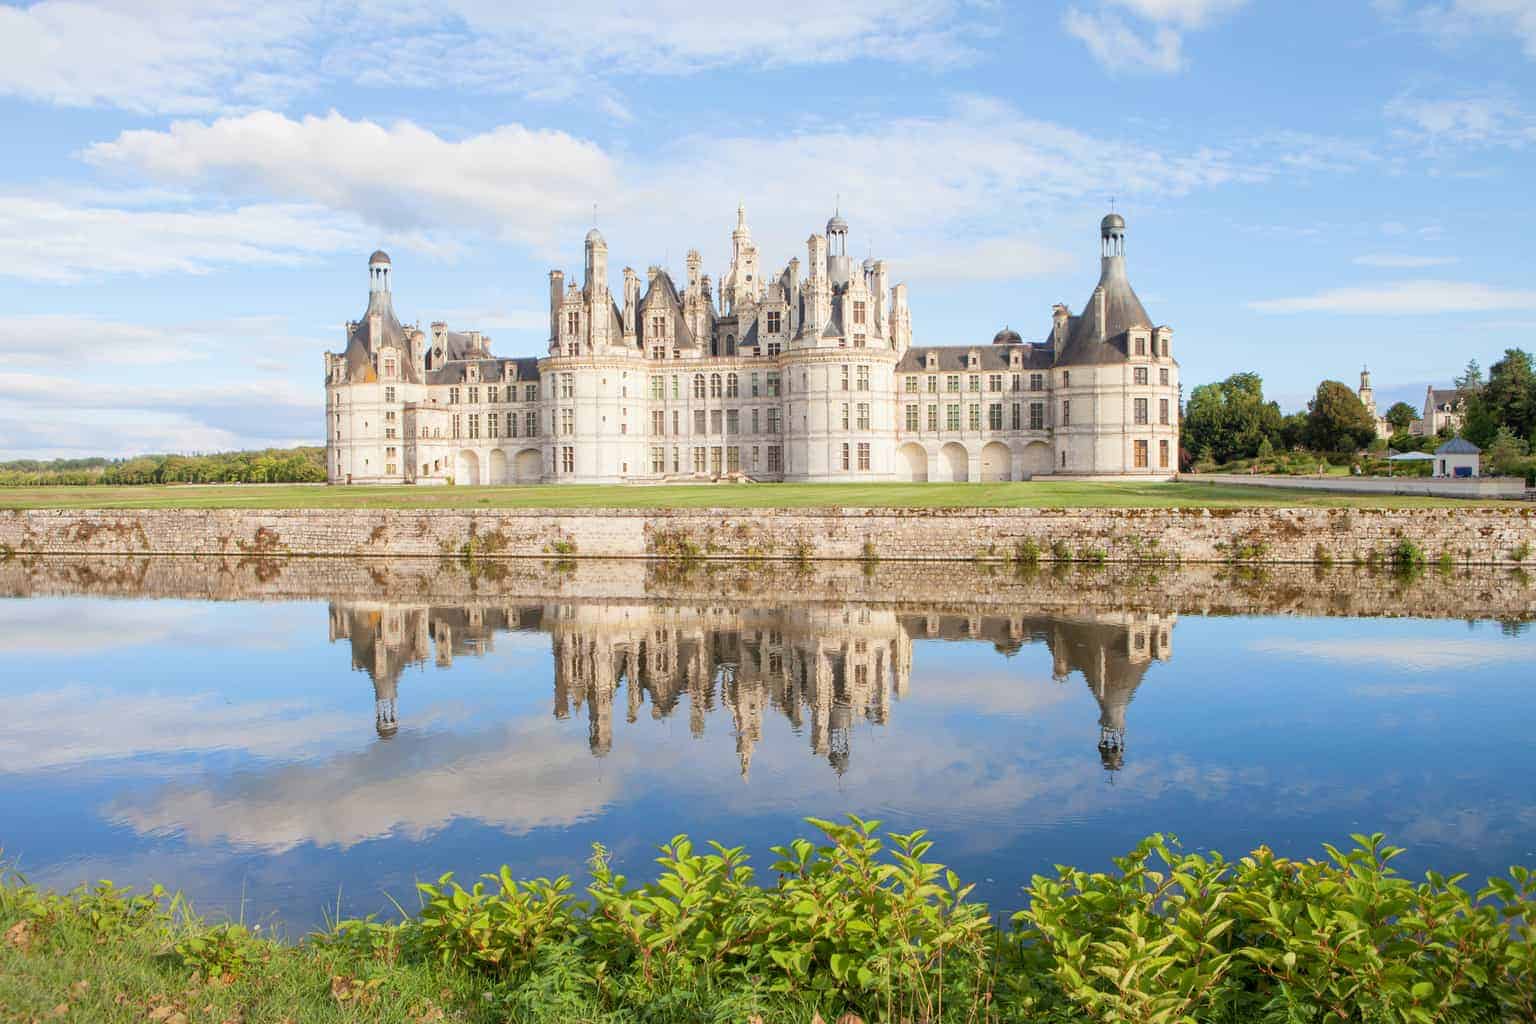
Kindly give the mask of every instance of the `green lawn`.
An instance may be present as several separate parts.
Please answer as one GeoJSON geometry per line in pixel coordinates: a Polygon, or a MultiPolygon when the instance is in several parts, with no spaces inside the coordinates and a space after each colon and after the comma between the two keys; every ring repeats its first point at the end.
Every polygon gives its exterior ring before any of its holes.
{"type": "Polygon", "coordinates": [[[1181,507],[1442,507],[1474,504],[1464,500],[1389,496],[1331,495],[1308,491],[1183,482],[1116,482],[1104,483],[1035,481],[1014,483],[908,484],[746,484],[648,486],[572,485],[486,487],[327,487],[323,485],[121,486],[0,488],[0,509],[53,508],[574,508],[726,508],[886,507],[917,508],[991,507],[1007,508],[1112,507],[1158,508],[1181,507]]]}

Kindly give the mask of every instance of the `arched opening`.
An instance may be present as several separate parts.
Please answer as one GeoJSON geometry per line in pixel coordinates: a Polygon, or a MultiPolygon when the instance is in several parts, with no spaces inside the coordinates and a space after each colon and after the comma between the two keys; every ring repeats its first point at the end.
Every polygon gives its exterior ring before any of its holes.
{"type": "Polygon", "coordinates": [[[1035,475],[1043,475],[1048,474],[1053,470],[1051,447],[1043,442],[1033,442],[1025,446],[1021,454],[1021,478],[1027,479],[1035,475]]]}
{"type": "Polygon", "coordinates": [[[969,456],[964,446],[956,442],[949,442],[941,449],[939,465],[942,475],[941,479],[948,481],[963,482],[969,480],[969,456]]]}
{"type": "Polygon", "coordinates": [[[513,466],[515,482],[519,484],[532,484],[540,482],[542,478],[542,457],[539,449],[529,448],[519,452],[515,458],[513,466]]]}
{"type": "Polygon", "coordinates": [[[928,478],[928,458],[925,449],[918,444],[908,443],[899,448],[896,468],[898,480],[914,482],[926,482],[928,478]]]}
{"type": "Polygon", "coordinates": [[[481,484],[480,465],[480,460],[475,452],[461,449],[456,458],[454,479],[456,484],[473,486],[481,484]]]}
{"type": "Polygon", "coordinates": [[[508,460],[505,451],[498,448],[491,451],[489,458],[489,465],[488,482],[493,485],[503,485],[508,483],[508,460]]]}
{"type": "Polygon", "coordinates": [[[1011,468],[1012,454],[1009,448],[1001,442],[993,441],[983,447],[981,455],[981,480],[990,482],[1007,481],[1012,479],[1011,468]]]}

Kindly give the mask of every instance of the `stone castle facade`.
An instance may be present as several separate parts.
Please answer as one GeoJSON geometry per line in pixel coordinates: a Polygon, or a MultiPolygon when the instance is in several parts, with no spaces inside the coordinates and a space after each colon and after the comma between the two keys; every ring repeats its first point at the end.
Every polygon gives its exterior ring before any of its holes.
{"type": "Polygon", "coordinates": [[[402,325],[392,308],[392,263],[382,250],[369,259],[370,295],[364,318],[348,325],[345,351],[325,354],[327,478],[333,483],[619,483],[744,477],[764,481],[1001,481],[1045,475],[1171,477],[1178,469],[1179,378],[1168,326],[1155,326],[1129,283],[1125,263],[1125,221],[1113,213],[1100,223],[1101,278],[1078,315],[1058,303],[1043,341],[1031,342],[1005,328],[987,344],[936,347],[915,344],[906,284],[892,284],[886,261],[870,258],[857,265],[848,254],[848,223],[837,215],[807,241],[805,275],[797,257],[776,273],[765,274],[743,210],[738,208],[729,266],[716,294],[696,249],[688,252],[682,287],[661,267],[622,271],[622,292],[610,292],[607,243],[595,228],[587,236],[582,281],[549,273],[549,346],[543,358],[499,358],[481,333],[402,325]]]}

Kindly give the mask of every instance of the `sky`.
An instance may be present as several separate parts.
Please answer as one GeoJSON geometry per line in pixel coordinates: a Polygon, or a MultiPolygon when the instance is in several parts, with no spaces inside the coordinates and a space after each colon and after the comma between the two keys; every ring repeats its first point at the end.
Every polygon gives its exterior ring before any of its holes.
{"type": "Polygon", "coordinates": [[[322,352],[344,348],[344,323],[366,309],[366,256],[380,246],[393,256],[395,306],[403,321],[485,330],[497,355],[544,353],[548,269],[580,274],[583,235],[595,220],[609,243],[612,288],[624,266],[681,268],[690,247],[718,281],[726,265],[737,203],[743,203],[766,267],[781,268],[836,209],[850,222],[850,253],[883,257],[910,289],[916,345],[984,344],[1004,325],[1043,340],[1055,301],[1079,310],[1097,281],[1097,221],[1112,205],[1127,218],[1130,277],[1155,321],[1171,325],[1185,389],[1249,369],[1290,412],[1326,377],[1353,383],[1368,363],[1381,407],[1450,383],[1471,357],[1489,366],[1507,346],[1536,347],[1530,184],[1536,175],[1536,0],[1075,0],[1012,5],[962,0],[779,0],[742,10],[675,0],[626,5],[577,0],[531,5],[459,0],[295,4],[284,0],[46,0],[0,6],[0,118],[7,126],[0,199],[0,458],[209,451],[322,441],[322,352]]]}

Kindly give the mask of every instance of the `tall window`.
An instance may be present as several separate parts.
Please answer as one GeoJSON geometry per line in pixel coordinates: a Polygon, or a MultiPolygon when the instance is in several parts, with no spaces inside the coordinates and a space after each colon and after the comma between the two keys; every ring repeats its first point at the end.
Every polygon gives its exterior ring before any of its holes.
{"type": "Polygon", "coordinates": [[[1159,384],[1166,387],[1170,381],[1169,369],[1167,367],[1159,368],[1159,384]]]}
{"type": "Polygon", "coordinates": [[[651,448],[651,470],[653,474],[664,474],[666,469],[665,447],[656,446],[651,448]]]}
{"type": "Polygon", "coordinates": [[[666,346],[662,344],[651,345],[650,352],[650,357],[654,360],[664,360],[666,357],[666,346]]]}
{"type": "Polygon", "coordinates": [[[845,471],[850,470],[850,459],[851,449],[848,443],[841,444],[841,451],[840,468],[845,471]]]}
{"type": "Polygon", "coordinates": [[[524,400],[527,402],[535,402],[538,398],[538,384],[526,384],[524,391],[524,400]]]}
{"type": "Polygon", "coordinates": [[[385,388],[385,401],[388,403],[392,403],[396,401],[396,387],[390,386],[385,388]]]}
{"type": "Polygon", "coordinates": [[[856,367],[857,373],[856,380],[857,390],[866,392],[870,390],[870,369],[868,365],[860,365],[856,367]]]}
{"type": "Polygon", "coordinates": [[[988,428],[995,431],[1003,429],[1003,408],[1001,403],[991,403],[988,407],[988,428]]]}
{"type": "Polygon", "coordinates": [[[575,468],[574,447],[568,446],[564,446],[561,450],[561,469],[565,474],[574,473],[575,468]]]}
{"type": "Polygon", "coordinates": [[[525,413],[525,435],[532,438],[538,434],[538,412],[530,410],[525,413]]]}
{"type": "Polygon", "coordinates": [[[781,448],[776,445],[768,445],[766,453],[766,464],[768,473],[776,473],[781,471],[782,467],[781,452],[781,448]]]}
{"type": "Polygon", "coordinates": [[[958,431],[960,428],[960,406],[955,404],[946,405],[946,429],[950,431],[958,431]]]}
{"type": "Polygon", "coordinates": [[[1148,468],[1148,442],[1145,440],[1137,440],[1133,441],[1134,463],[1135,468],[1148,468]]]}
{"type": "Polygon", "coordinates": [[[706,450],[703,446],[693,447],[692,454],[694,472],[702,474],[706,471],[706,450]]]}
{"type": "Polygon", "coordinates": [[[703,374],[695,374],[693,378],[693,397],[697,399],[702,399],[706,397],[706,391],[705,378],[703,374]]]}
{"type": "Polygon", "coordinates": [[[1142,337],[1137,337],[1135,340],[1135,354],[1141,356],[1146,354],[1146,339],[1142,337]]]}
{"type": "Polygon", "coordinates": [[[853,304],[853,323],[857,325],[861,325],[866,323],[866,303],[862,301],[855,301],[853,304]]]}
{"type": "Polygon", "coordinates": [[[1160,468],[1168,468],[1169,464],[1170,446],[1169,441],[1165,439],[1159,441],[1159,464],[1160,468]]]}
{"type": "Polygon", "coordinates": [[[652,434],[658,436],[664,436],[665,432],[665,412],[662,410],[656,410],[652,412],[652,434]]]}
{"type": "Polygon", "coordinates": [[[848,364],[841,364],[840,369],[840,389],[844,391],[850,390],[850,368],[848,364]]]}
{"type": "Polygon", "coordinates": [[[767,433],[772,434],[776,434],[780,433],[780,410],[774,406],[767,409],[767,433]]]}
{"type": "Polygon", "coordinates": [[[949,375],[946,379],[946,391],[952,393],[961,391],[960,382],[960,377],[957,375],[949,375]]]}
{"type": "Polygon", "coordinates": [[[938,379],[936,375],[929,375],[927,378],[926,389],[928,393],[933,394],[938,393],[938,379]]]}
{"type": "Polygon", "coordinates": [[[981,390],[981,376],[978,374],[971,374],[968,378],[968,390],[978,392],[981,390]]]}
{"type": "Polygon", "coordinates": [[[905,407],[905,429],[910,432],[916,432],[919,428],[919,407],[914,404],[910,404],[905,407]]]}
{"type": "Polygon", "coordinates": [[[570,435],[574,434],[574,409],[561,409],[560,416],[560,431],[562,435],[570,435]]]}
{"type": "Polygon", "coordinates": [[[575,335],[579,332],[580,326],[580,316],[579,312],[572,311],[567,313],[567,321],[566,326],[568,335],[575,335]]]}
{"type": "Polygon", "coordinates": [[[492,385],[487,387],[487,403],[496,403],[498,400],[499,387],[492,385]]]}
{"type": "Polygon", "coordinates": [[[478,438],[480,435],[480,414],[472,413],[468,415],[469,438],[478,438]]]}
{"type": "Polygon", "coordinates": [[[926,408],[926,429],[929,431],[937,431],[938,427],[938,405],[928,405],[926,408]]]}
{"type": "Polygon", "coordinates": [[[1063,400],[1062,405],[1062,415],[1061,422],[1063,426],[1071,426],[1071,407],[1070,400],[1063,400]]]}
{"type": "Polygon", "coordinates": [[[487,413],[487,436],[491,438],[499,437],[499,413],[487,413]]]}
{"type": "Polygon", "coordinates": [[[664,379],[660,376],[654,376],[650,378],[650,395],[653,400],[660,400],[664,399],[664,379]]]}
{"type": "Polygon", "coordinates": [[[718,409],[714,409],[710,411],[710,433],[717,435],[721,434],[723,429],[722,410],[718,409]]]}
{"type": "Polygon", "coordinates": [[[1029,429],[1036,431],[1044,429],[1044,403],[1040,402],[1031,402],[1029,408],[1029,429]]]}
{"type": "Polygon", "coordinates": [[[1136,398],[1134,401],[1134,423],[1138,425],[1144,425],[1148,423],[1148,400],[1144,398],[1136,398]]]}
{"type": "Polygon", "coordinates": [[[479,387],[468,387],[468,404],[479,404],[479,387]]]}
{"type": "Polygon", "coordinates": [[[693,431],[695,435],[702,435],[706,433],[706,411],[702,409],[696,409],[694,412],[694,418],[693,431]]]}
{"type": "Polygon", "coordinates": [[[731,398],[739,397],[739,379],[737,373],[729,373],[726,377],[726,397],[731,398]]]}
{"type": "Polygon", "coordinates": [[[760,433],[760,410],[755,407],[750,410],[750,431],[753,435],[760,433]]]}
{"type": "Polygon", "coordinates": [[[859,443],[857,446],[857,469],[861,471],[867,471],[871,469],[870,453],[871,447],[869,443],[859,443]]]}
{"type": "Polygon", "coordinates": [[[1148,367],[1144,366],[1138,366],[1133,369],[1133,383],[1137,385],[1145,385],[1149,383],[1148,367]]]}
{"type": "Polygon", "coordinates": [[[1170,422],[1170,403],[1168,399],[1160,399],[1159,412],[1159,423],[1167,426],[1170,422]]]}
{"type": "Polygon", "coordinates": [[[1020,404],[1016,402],[1012,404],[1011,423],[1011,429],[1016,431],[1022,428],[1022,408],[1020,404]]]}
{"type": "Polygon", "coordinates": [[[859,403],[857,406],[857,430],[866,431],[870,429],[870,407],[868,403],[859,403]]]}
{"type": "Polygon", "coordinates": [[[726,433],[730,435],[735,435],[740,433],[740,411],[736,409],[731,409],[726,411],[726,433]]]}
{"type": "Polygon", "coordinates": [[[781,313],[778,311],[770,311],[766,313],[766,332],[772,334],[776,334],[780,332],[781,326],[781,313]]]}
{"type": "Polygon", "coordinates": [[[988,392],[1001,392],[1003,389],[1003,376],[1000,374],[990,374],[988,377],[988,392]]]}
{"type": "Polygon", "coordinates": [[[974,431],[979,431],[981,428],[981,406],[973,404],[968,407],[968,418],[969,428],[974,431]]]}
{"type": "Polygon", "coordinates": [[[396,370],[396,361],[392,358],[386,358],[384,361],[384,376],[391,378],[395,376],[396,370]]]}
{"type": "Polygon", "coordinates": [[[461,416],[458,414],[453,414],[451,424],[453,437],[457,438],[461,436],[461,427],[462,429],[461,416]]]}
{"type": "Polygon", "coordinates": [[[722,391],[722,379],[720,374],[710,374],[709,387],[709,397],[716,398],[721,397],[722,391]]]}
{"type": "Polygon", "coordinates": [[[568,373],[560,375],[560,396],[563,398],[570,398],[574,396],[574,387],[575,379],[573,374],[568,373]]]}
{"type": "Polygon", "coordinates": [[[664,339],[666,336],[667,318],[663,315],[655,315],[650,318],[650,323],[651,327],[650,332],[652,337],[658,339],[664,339]]]}
{"type": "Polygon", "coordinates": [[[841,404],[841,429],[845,431],[850,430],[850,404],[845,402],[841,404]]]}
{"type": "Polygon", "coordinates": [[[461,396],[461,390],[457,387],[450,387],[448,393],[448,398],[449,404],[458,404],[461,396]]]}

